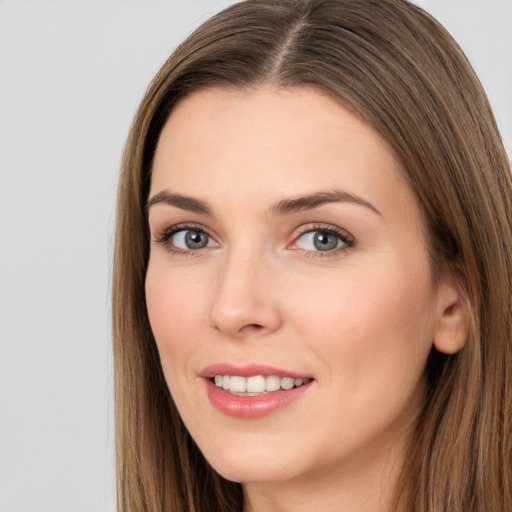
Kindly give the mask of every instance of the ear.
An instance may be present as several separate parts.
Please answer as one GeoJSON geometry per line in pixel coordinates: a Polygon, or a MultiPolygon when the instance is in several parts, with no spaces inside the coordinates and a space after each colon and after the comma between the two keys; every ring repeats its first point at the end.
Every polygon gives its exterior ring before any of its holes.
{"type": "Polygon", "coordinates": [[[450,355],[456,353],[464,347],[467,339],[469,327],[469,307],[465,296],[460,285],[453,276],[446,276],[439,286],[438,293],[437,316],[434,337],[434,346],[439,352],[450,355]]]}

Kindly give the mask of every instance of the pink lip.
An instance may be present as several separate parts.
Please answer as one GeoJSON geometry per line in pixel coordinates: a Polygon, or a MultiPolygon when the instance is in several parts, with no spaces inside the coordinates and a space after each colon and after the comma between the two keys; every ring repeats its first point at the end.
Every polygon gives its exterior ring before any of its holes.
{"type": "Polygon", "coordinates": [[[252,365],[236,366],[223,363],[207,367],[201,372],[205,385],[207,394],[210,401],[220,412],[228,416],[244,419],[255,419],[264,417],[296,401],[308,391],[314,380],[299,387],[288,390],[281,390],[267,393],[257,396],[244,396],[234,395],[215,385],[212,379],[215,375],[233,375],[245,377],[257,375],[275,375],[283,377],[302,378],[306,377],[285,370],[263,365],[252,365]]]}
{"type": "Polygon", "coordinates": [[[304,375],[302,375],[282,369],[265,365],[253,364],[239,366],[226,363],[221,363],[206,367],[201,371],[200,376],[208,379],[212,378],[216,375],[226,375],[246,377],[261,375],[265,376],[276,375],[282,377],[290,377],[295,379],[311,377],[304,375]]]}

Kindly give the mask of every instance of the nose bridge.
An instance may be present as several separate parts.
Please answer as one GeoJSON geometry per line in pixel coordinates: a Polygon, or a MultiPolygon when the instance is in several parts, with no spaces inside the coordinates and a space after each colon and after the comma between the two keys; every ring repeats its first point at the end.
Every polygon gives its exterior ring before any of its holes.
{"type": "Polygon", "coordinates": [[[223,256],[215,291],[212,301],[210,313],[210,322],[213,327],[229,336],[235,337],[256,331],[261,334],[271,332],[278,328],[280,321],[274,294],[272,276],[273,272],[272,267],[264,251],[240,243],[227,250],[223,256]]]}

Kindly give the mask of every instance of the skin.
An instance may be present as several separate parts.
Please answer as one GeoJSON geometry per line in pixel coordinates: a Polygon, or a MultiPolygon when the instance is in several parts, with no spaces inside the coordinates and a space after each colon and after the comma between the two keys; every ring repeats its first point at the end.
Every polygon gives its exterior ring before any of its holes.
{"type": "Polygon", "coordinates": [[[191,94],[174,109],[161,134],[154,161],[150,199],[163,192],[193,197],[209,206],[209,215],[157,201],[148,209],[152,242],[146,281],[147,308],[167,382],[185,424],[208,461],[222,476],[244,484],[245,511],[385,511],[389,506],[411,430],[425,397],[424,374],[426,361],[433,344],[451,346],[461,332],[458,289],[449,279],[434,287],[418,205],[402,175],[401,164],[379,135],[340,103],[315,90],[306,88],[282,89],[266,86],[244,91],[209,89],[191,94]],[[226,416],[210,404],[200,373],[205,366],[226,362],[238,365],[254,363],[270,365],[315,379],[300,399],[261,419],[243,419],[226,416]],[[370,206],[340,200],[284,214],[271,213],[271,208],[282,200],[340,189],[366,201],[370,206]],[[305,233],[319,227],[323,229],[341,229],[350,234],[350,242],[330,251],[319,251],[305,233]],[[182,233],[162,242],[162,232],[182,223],[192,223],[209,235],[207,247],[187,250],[182,233]]]}

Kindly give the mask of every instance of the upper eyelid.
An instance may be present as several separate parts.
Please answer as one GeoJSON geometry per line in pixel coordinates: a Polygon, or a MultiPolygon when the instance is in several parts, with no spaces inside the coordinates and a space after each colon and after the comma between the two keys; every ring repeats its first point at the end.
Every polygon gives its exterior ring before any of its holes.
{"type": "Polygon", "coordinates": [[[170,232],[176,233],[180,231],[194,230],[203,232],[215,238],[215,236],[211,234],[211,230],[207,228],[203,225],[198,223],[192,222],[184,222],[170,225],[166,225],[161,229],[156,228],[152,228],[151,231],[155,234],[164,234],[170,232]]]}
{"type": "Polygon", "coordinates": [[[159,229],[151,229],[152,236],[157,243],[163,244],[167,244],[171,238],[179,232],[191,230],[192,231],[197,231],[205,233],[207,235],[217,243],[218,242],[215,236],[212,236],[212,234],[200,224],[192,223],[180,223],[159,229]]]}
{"type": "Polygon", "coordinates": [[[321,231],[330,232],[339,236],[342,238],[345,238],[351,241],[354,241],[354,236],[350,232],[345,229],[335,225],[331,224],[312,223],[308,226],[304,225],[300,227],[295,230],[294,240],[298,237],[311,232],[317,231],[321,231]]]}

